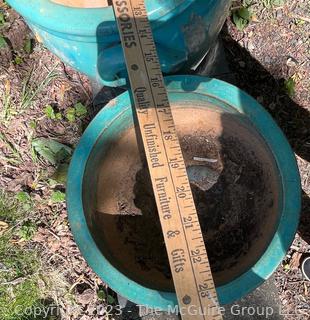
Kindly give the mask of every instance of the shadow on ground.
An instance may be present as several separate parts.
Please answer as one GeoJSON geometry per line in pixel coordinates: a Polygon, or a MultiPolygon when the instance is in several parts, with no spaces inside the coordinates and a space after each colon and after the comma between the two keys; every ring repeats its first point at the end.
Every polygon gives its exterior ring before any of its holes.
{"type": "MultiPolygon", "coordinates": [[[[298,105],[284,90],[284,79],[277,79],[271,74],[254,58],[250,54],[247,50],[243,48],[228,34],[226,25],[222,32],[222,38],[225,49],[225,53],[229,66],[230,71],[232,72],[235,79],[234,84],[252,96],[260,101],[260,102],[272,116],[286,136],[291,146],[296,154],[303,159],[310,162],[310,112],[306,110],[303,106],[298,105]],[[246,64],[242,69],[240,66],[241,61],[246,64]]],[[[310,245],[310,199],[303,191],[301,218],[298,233],[310,245]]]]}

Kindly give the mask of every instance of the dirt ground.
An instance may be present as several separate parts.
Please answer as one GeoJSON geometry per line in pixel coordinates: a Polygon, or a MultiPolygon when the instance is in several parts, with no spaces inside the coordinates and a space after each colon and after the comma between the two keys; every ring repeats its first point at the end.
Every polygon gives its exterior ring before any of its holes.
{"type": "Polygon", "coordinates": [[[303,195],[301,222],[293,244],[282,264],[276,272],[276,284],[278,288],[284,312],[287,319],[296,319],[294,312],[296,307],[299,311],[299,319],[310,319],[310,282],[304,281],[299,266],[301,258],[310,253],[310,135],[310,26],[309,19],[310,7],[308,1],[289,1],[286,5],[278,7],[272,10],[265,8],[259,1],[255,6],[255,20],[242,32],[238,32],[231,22],[227,22],[227,27],[223,34],[224,43],[231,70],[233,70],[238,86],[256,98],[271,114],[286,135],[296,155],[301,176],[303,195]],[[294,95],[282,91],[286,79],[294,79],[296,86],[294,95]]]}
{"type": "MultiPolygon", "coordinates": [[[[69,228],[65,203],[52,200],[53,194],[65,191],[64,184],[54,181],[55,165],[34,154],[33,141],[37,138],[55,139],[73,150],[92,115],[92,96],[90,84],[87,78],[63,63],[36,41],[20,16],[7,6],[0,0],[0,10],[5,14],[5,24],[1,26],[0,33],[7,41],[7,46],[0,49],[0,189],[15,193],[22,191],[28,193],[36,204],[31,216],[35,218],[37,226],[35,235],[30,241],[32,245],[41,248],[43,263],[55,270],[62,276],[54,286],[60,289],[53,294],[53,299],[62,312],[62,319],[99,319],[99,315],[94,315],[98,306],[115,303],[114,295],[100,280],[87,265],[76,246],[69,228]],[[78,102],[88,107],[88,113],[82,117],[69,118],[68,113],[78,102]],[[49,105],[60,117],[61,121],[46,111],[49,105]],[[24,47],[31,42],[31,51],[24,47]],[[99,297],[98,293],[103,291],[105,298],[99,297]]],[[[276,272],[276,283],[287,320],[296,319],[293,313],[297,307],[301,320],[310,318],[310,283],[303,279],[299,266],[301,257],[310,253],[310,52],[310,8],[308,0],[292,0],[281,6],[269,8],[264,1],[259,1],[251,7],[255,14],[249,25],[242,31],[238,31],[229,17],[221,35],[231,70],[237,85],[258,100],[272,115],[287,136],[295,152],[300,171],[303,191],[303,203],[301,221],[298,233],[285,259],[276,272]],[[288,86],[288,81],[294,85],[293,93],[288,86]]],[[[232,5],[236,8],[240,4],[236,2],[232,5]]]]}

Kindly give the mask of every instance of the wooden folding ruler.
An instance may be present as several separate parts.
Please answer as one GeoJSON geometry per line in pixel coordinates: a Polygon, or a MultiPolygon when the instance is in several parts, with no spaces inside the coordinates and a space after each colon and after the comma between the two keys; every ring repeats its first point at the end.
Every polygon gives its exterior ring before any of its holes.
{"type": "Polygon", "coordinates": [[[196,210],[184,161],[173,118],[149,21],[143,0],[112,0],[114,10],[122,43],[124,53],[138,120],[145,151],[163,233],[172,273],[175,288],[179,303],[179,308],[183,320],[194,319],[218,319],[222,319],[210,266],[196,210]]]}

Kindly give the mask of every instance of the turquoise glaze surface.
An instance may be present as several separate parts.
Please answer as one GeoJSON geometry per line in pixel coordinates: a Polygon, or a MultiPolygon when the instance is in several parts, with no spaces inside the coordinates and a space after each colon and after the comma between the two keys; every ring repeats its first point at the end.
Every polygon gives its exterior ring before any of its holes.
{"type": "MultiPolygon", "coordinates": [[[[260,285],[273,273],[284,257],[294,237],[298,226],[301,201],[300,179],[294,155],[285,137],[271,117],[258,102],[236,87],[218,80],[194,76],[175,76],[165,78],[169,97],[171,103],[186,100],[193,106],[200,101],[210,101],[222,108],[233,108],[233,112],[247,118],[261,135],[272,152],[279,172],[279,184],[282,186],[278,224],[271,241],[269,245],[258,261],[248,270],[240,276],[229,283],[217,288],[220,304],[230,303],[242,297],[260,285]]],[[[176,305],[177,301],[175,293],[161,292],[144,287],[128,278],[113,266],[98,248],[89,230],[84,213],[84,205],[82,195],[84,174],[89,157],[94,149],[107,147],[111,138],[116,136],[134,124],[129,92],[125,92],[101,110],[85,131],[73,156],[69,171],[67,190],[67,201],[70,224],[76,241],[85,259],[96,273],[114,290],[135,303],[165,310],[176,305]]]]}
{"type": "MultiPolygon", "coordinates": [[[[127,74],[122,50],[112,7],[89,9],[71,8],[56,4],[48,0],[8,0],[9,4],[24,17],[39,41],[43,42],[45,46],[66,63],[85,74],[95,81],[108,86],[116,86],[125,85],[127,74]]],[[[146,4],[153,31],[163,73],[174,73],[182,69],[186,69],[198,63],[208,51],[216,39],[227,16],[231,1],[227,0],[146,0],[146,4]]]]}

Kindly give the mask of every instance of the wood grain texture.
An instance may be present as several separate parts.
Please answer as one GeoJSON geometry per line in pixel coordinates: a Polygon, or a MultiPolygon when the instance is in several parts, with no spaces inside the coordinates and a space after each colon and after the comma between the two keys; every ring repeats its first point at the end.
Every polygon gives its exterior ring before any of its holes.
{"type": "Polygon", "coordinates": [[[179,306],[183,320],[221,320],[222,316],[218,307],[218,299],[203,238],[179,141],[177,134],[171,109],[153,37],[144,2],[143,0],[113,0],[113,6],[120,34],[136,112],[144,147],[161,224],[179,306]]]}
{"type": "Polygon", "coordinates": [[[81,8],[94,8],[107,7],[108,5],[108,0],[49,0],[55,3],[60,4],[65,6],[81,8]]]}

